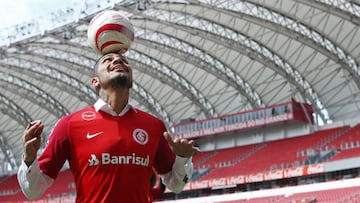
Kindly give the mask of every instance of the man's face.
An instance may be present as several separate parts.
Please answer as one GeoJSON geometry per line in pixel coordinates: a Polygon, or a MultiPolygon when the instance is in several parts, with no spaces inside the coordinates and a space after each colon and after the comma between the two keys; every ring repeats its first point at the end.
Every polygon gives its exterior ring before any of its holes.
{"type": "Polygon", "coordinates": [[[110,54],[106,54],[99,59],[98,63],[97,74],[100,84],[103,89],[109,88],[131,88],[132,86],[132,69],[129,64],[126,58],[123,56],[119,54],[115,53],[108,53],[110,54]]]}

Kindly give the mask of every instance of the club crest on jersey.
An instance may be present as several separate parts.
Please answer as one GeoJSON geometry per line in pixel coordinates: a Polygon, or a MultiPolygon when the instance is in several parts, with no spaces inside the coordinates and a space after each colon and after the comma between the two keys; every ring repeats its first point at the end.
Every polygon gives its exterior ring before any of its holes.
{"type": "Polygon", "coordinates": [[[138,128],[134,130],[132,135],[134,140],[138,143],[142,145],[144,145],[148,143],[149,136],[147,132],[145,130],[138,128]]]}
{"type": "Polygon", "coordinates": [[[95,112],[91,111],[86,111],[84,112],[83,112],[81,116],[83,120],[90,121],[90,120],[94,120],[96,117],[96,116],[95,112]]]}

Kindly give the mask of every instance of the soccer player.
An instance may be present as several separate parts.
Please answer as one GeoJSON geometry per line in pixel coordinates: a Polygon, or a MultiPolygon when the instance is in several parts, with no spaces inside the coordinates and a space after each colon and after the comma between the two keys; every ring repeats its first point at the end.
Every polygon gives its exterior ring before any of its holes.
{"type": "Polygon", "coordinates": [[[162,196],[165,191],[166,187],[162,182],[160,179],[157,185],[158,177],[155,171],[151,177],[150,184],[150,188],[153,200],[157,200],[158,199],[162,196]]]}
{"type": "Polygon", "coordinates": [[[23,137],[24,147],[23,161],[18,171],[18,181],[23,192],[27,198],[32,199],[40,197],[53,182],[56,177],[67,159],[76,185],[76,202],[94,203],[105,202],[119,202],[138,203],[151,202],[150,179],[154,168],[161,178],[166,187],[176,193],[181,192],[184,186],[191,177],[193,170],[191,158],[193,154],[199,150],[194,144],[194,140],[174,139],[169,135],[163,122],[154,116],[133,107],[128,103],[130,90],[132,86],[132,69],[125,57],[115,53],[109,53],[100,57],[95,66],[95,76],[91,81],[99,97],[95,104],[61,118],[54,127],[44,150],[38,159],[37,155],[41,142],[41,136],[44,126],[41,121],[34,121],[25,128],[23,137]]]}

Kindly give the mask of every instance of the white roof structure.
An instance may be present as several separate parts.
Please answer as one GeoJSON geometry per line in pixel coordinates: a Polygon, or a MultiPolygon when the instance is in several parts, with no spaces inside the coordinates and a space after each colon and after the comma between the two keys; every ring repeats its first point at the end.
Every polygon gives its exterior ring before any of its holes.
{"type": "Polygon", "coordinates": [[[0,30],[0,175],[13,174],[22,159],[22,135],[26,126],[30,121],[39,119],[46,123],[42,140],[46,140],[53,126],[60,117],[76,110],[94,103],[96,96],[90,82],[93,75],[93,66],[98,57],[87,43],[87,26],[92,17],[101,10],[108,9],[120,10],[130,19],[134,26],[136,39],[127,55],[134,70],[134,83],[130,102],[135,106],[145,110],[163,119],[169,129],[173,130],[173,125],[187,118],[201,119],[248,110],[292,100],[312,103],[318,123],[327,123],[360,117],[360,0],[354,0],[202,0],[173,0],[169,1],[141,0],[134,1],[124,0],[93,1],[88,0],[67,9],[5,29],[0,30]]]}

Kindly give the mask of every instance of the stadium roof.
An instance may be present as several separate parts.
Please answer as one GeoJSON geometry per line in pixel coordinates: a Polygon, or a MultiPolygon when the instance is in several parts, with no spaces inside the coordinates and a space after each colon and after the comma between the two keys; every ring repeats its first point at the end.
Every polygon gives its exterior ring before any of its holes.
{"type": "Polygon", "coordinates": [[[126,53],[134,69],[135,82],[131,94],[131,103],[163,119],[170,130],[175,123],[187,118],[200,119],[243,111],[296,99],[313,105],[319,124],[356,118],[360,113],[360,1],[328,0],[217,0],[149,1],[145,0],[129,1],[85,1],[81,4],[53,13],[45,17],[0,30],[0,82],[1,86],[0,101],[0,175],[14,173],[21,160],[22,150],[22,134],[29,121],[40,119],[45,123],[43,139],[47,139],[52,127],[60,117],[76,110],[94,103],[96,96],[89,81],[93,74],[93,65],[98,56],[87,46],[86,31],[90,19],[101,10],[106,9],[120,10],[129,17],[135,28],[136,39],[130,50],[126,53]]]}

